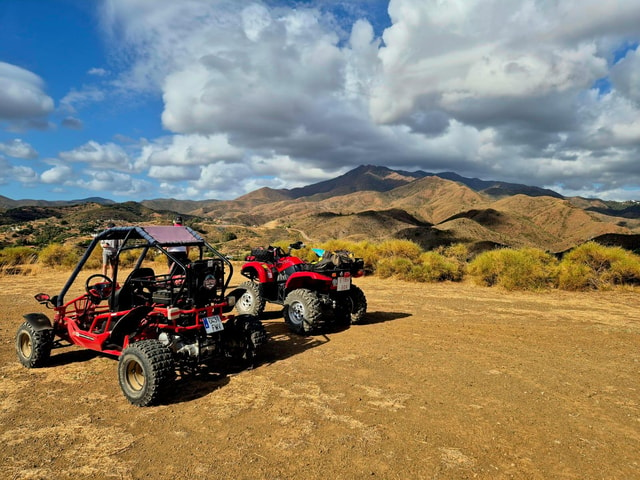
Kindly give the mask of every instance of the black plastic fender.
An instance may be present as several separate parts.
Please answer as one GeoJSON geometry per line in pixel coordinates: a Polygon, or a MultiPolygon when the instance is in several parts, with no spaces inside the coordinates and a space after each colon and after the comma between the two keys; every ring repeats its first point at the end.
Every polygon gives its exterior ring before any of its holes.
{"type": "Polygon", "coordinates": [[[52,330],[53,328],[51,322],[48,317],[44,314],[40,313],[31,313],[24,315],[25,320],[35,331],[52,330]]]}
{"type": "Polygon", "coordinates": [[[117,320],[111,331],[110,335],[108,338],[107,343],[122,346],[124,339],[124,337],[134,332],[138,328],[140,321],[152,311],[154,307],[148,306],[140,306],[133,309],[117,320]]]}
{"type": "Polygon", "coordinates": [[[245,293],[245,289],[243,288],[236,288],[230,292],[226,295],[226,300],[229,305],[232,309],[240,298],[245,293]]]}

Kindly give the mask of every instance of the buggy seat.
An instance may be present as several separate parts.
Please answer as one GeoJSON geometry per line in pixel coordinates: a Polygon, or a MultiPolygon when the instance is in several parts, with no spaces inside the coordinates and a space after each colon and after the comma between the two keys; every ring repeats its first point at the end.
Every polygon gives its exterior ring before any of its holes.
{"type": "Polygon", "coordinates": [[[155,289],[155,271],[151,268],[145,267],[133,270],[129,275],[122,286],[116,293],[110,306],[112,311],[120,311],[129,310],[137,306],[147,305],[151,302],[153,292],[155,289]]]}

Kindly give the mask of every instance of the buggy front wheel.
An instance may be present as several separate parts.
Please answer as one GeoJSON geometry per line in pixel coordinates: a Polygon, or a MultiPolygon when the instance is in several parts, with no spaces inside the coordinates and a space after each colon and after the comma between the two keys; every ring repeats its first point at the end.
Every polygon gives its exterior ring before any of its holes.
{"type": "Polygon", "coordinates": [[[39,368],[44,366],[49,360],[53,344],[53,329],[36,330],[29,322],[24,322],[18,329],[15,342],[16,352],[19,360],[22,365],[28,368],[39,368]]]}

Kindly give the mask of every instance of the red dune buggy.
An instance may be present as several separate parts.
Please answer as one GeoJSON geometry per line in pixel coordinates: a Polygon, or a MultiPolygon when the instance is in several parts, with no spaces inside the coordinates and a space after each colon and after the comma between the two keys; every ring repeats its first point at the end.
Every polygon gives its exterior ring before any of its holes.
{"type": "Polygon", "coordinates": [[[43,293],[36,295],[36,300],[54,310],[53,322],[43,313],[25,314],[25,321],[18,329],[15,342],[18,359],[27,368],[45,367],[53,349],[72,345],[76,345],[118,358],[118,379],[125,397],[134,405],[145,406],[157,403],[166,394],[178,372],[182,374],[216,367],[218,360],[228,359],[246,366],[252,362],[259,348],[267,340],[265,331],[257,316],[228,314],[233,308],[237,292],[225,294],[234,269],[229,261],[191,228],[168,226],[111,227],[96,236],[59,294],[52,297],[43,293]],[[125,252],[134,251],[135,265],[120,284],[117,261],[112,278],[99,274],[89,276],[85,282],[84,294],[67,301],[66,296],[93,251],[102,240],[120,240],[117,259],[125,252]],[[169,260],[172,271],[159,274],[149,267],[151,257],[158,255],[169,260]],[[197,251],[197,260],[185,261],[170,252],[171,246],[186,246],[192,251],[197,251]]]}
{"type": "Polygon", "coordinates": [[[261,315],[267,301],[283,305],[285,322],[293,332],[300,334],[308,334],[319,328],[321,324],[333,321],[340,325],[347,325],[360,322],[365,315],[367,306],[366,298],[362,290],[352,283],[352,279],[364,275],[364,264],[362,259],[353,257],[349,252],[323,252],[321,260],[316,263],[309,263],[291,255],[291,250],[305,247],[301,241],[290,245],[287,253],[281,247],[256,248],[252,250],[241,270],[241,274],[250,280],[238,285],[238,290],[244,291],[236,303],[236,309],[240,314],[261,315]]]}

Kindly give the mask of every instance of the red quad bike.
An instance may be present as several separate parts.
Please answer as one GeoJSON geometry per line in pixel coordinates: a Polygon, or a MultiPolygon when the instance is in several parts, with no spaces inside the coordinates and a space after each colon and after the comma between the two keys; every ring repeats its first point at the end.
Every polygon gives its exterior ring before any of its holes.
{"type": "Polygon", "coordinates": [[[241,274],[249,279],[238,286],[238,290],[245,290],[236,303],[236,309],[239,313],[260,316],[264,310],[267,301],[284,306],[284,318],[291,331],[300,334],[310,334],[323,323],[333,320],[340,325],[347,325],[361,321],[365,314],[367,305],[365,296],[361,289],[352,284],[352,279],[364,275],[364,264],[362,259],[355,258],[347,252],[326,252],[318,263],[308,263],[295,256],[291,256],[291,250],[305,247],[301,241],[290,245],[287,254],[279,247],[258,248],[252,250],[241,270],[241,274]]]}
{"type": "Polygon", "coordinates": [[[189,227],[160,226],[111,227],[96,236],[59,294],[53,297],[43,293],[36,295],[36,300],[54,310],[53,322],[43,313],[27,314],[15,337],[18,360],[27,368],[45,367],[54,348],[76,345],[118,358],[118,379],[125,397],[134,405],[146,406],[158,403],[169,390],[178,372],[183,375],[219,366],[215,362],[224,360],[248,365],[253,361],[259,348],[266,340],[265,330],[257,317],[248,315],[228,315],[241,291],[225,293],[233,272],[230,262],[189,227]],[[133,250],[140,253],[134,267],[120,286],[117,265],[112,279],[100,274],[88,276],[85,283],[85,293],[67,302],[66,295],[93,251],[101,240],[122,240],[117,255],[133,250]],[[142,265],[146,259],[159,254],[173,261],[171,272],[157,275],[152,268],[142,265]],[[178,245],[185,245],[198,252],[198,259],[184,264],[166,249],[178,245]]]}

